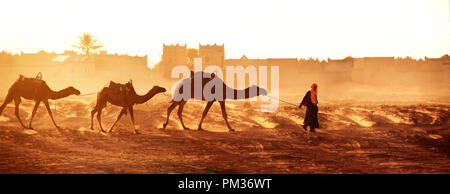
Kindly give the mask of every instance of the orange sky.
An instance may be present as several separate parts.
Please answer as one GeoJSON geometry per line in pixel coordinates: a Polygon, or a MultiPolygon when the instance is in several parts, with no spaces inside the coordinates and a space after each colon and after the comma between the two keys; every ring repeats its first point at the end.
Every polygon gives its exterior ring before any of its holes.
{"type": "Polygon", "coordinates": [[[425,56],[438,57],[450,52],[450,6],[448,0],[388,0],[373,1],[347,0],[289,1],[285,0],[269,1],[240,1],[236,0],[218,1],[199,0],[187,1],[143,1],[135,0],[103,1],[87,1],[83,0],[63,1],[40,0],[36,1],[11,0],[2,2],[0,10],[0,50],[6,50],[14,53],[25,52],[34,52],[42,50],[61,52],[72,48],[71,46],[83,32],[90,32],[99,39],[110,53],[127,53],[133,55],[149,55],[150,63],[158,61],[162,51],[162,43],[187,43],[188,47],[198,47],[199,42],[203,44],[225,43],[226,58],[239,58],[244,54],[250,58],[293,57],[343,58],[347,56],[410,56],[421,59],[425,56]]]}

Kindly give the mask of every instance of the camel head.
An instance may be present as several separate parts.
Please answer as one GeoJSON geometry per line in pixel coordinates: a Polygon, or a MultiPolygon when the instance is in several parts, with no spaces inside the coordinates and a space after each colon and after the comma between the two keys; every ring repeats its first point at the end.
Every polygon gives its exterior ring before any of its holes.
{"type": "Polygon", "coordinates": [[[80,96],[80,91],[71,86],[67,88],[67,89],[70,94],[74,94],[78,96],[79,94],[80,96]]]}
{"type": "Polygon", "coordinates": [[[252,88],[256,88],[257,93],[258,97],[260,95],[266,95],[268,94],[266,89],[258,87],[259,86],[253,85],[250,87],[250,91],[252,91],[252,88]]]}
{"type": "Polygon", "coordinates": [[[154,86],[153,86],[152,90],[156,91],[158,93],[162,93],[166,92],[166,89],[162,87],[156,85],[154,86]]]}

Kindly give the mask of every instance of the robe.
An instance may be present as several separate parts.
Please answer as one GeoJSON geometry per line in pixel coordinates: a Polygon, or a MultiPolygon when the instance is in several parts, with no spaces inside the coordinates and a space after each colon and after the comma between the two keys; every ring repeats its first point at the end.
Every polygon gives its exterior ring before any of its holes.
{"type": "MultiPolygon", "coordinates": [[[[301,106],[306,106],[306,114],[304,120],[304,125],[306,126],[310,126],[310,130],[314,130],[315,128],[319,128],[318,117],[318,106],[311,101],[311,91],[308,91],[305,95],[300,105],[301,106]]],[[[317,94],[316,97],[317,102],[318,102],[317,98],[317,94]]]]}

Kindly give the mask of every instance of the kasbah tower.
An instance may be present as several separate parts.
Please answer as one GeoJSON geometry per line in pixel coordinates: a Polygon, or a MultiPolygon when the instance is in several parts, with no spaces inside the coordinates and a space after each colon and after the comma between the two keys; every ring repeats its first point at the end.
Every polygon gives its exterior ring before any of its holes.
{"type": "Polygon", "coordinates": [[[193,69],[194,58],[202,58],[202,64],[203,68],[207,66],[215,65],[225,69],[225,59],[224,44],[220,45],[215,44],[213,45],[204,45],[200,44],[198,49],[191,48],[187,48],[186,44],[182,45],[177,44],[175,45],[168,45],[164,44],[163,47],[162,66],[163,64],[163,75],[166,77],[170,77],[171,71],[175,66],[187,66],[190,70],[194,70],[193,69]]]}

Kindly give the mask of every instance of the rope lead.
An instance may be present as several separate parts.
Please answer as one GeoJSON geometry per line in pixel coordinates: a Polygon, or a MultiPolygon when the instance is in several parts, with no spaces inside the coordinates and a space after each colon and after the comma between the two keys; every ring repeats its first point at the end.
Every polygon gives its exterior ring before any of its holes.
{"type": "Polygon", "coordinates": [[[298,105],[285,101],[278,98],[272,97],[274,96],[267,95],[266,96],[271,98],[285,103],[293,106],[297,107],[298,105]]]}

